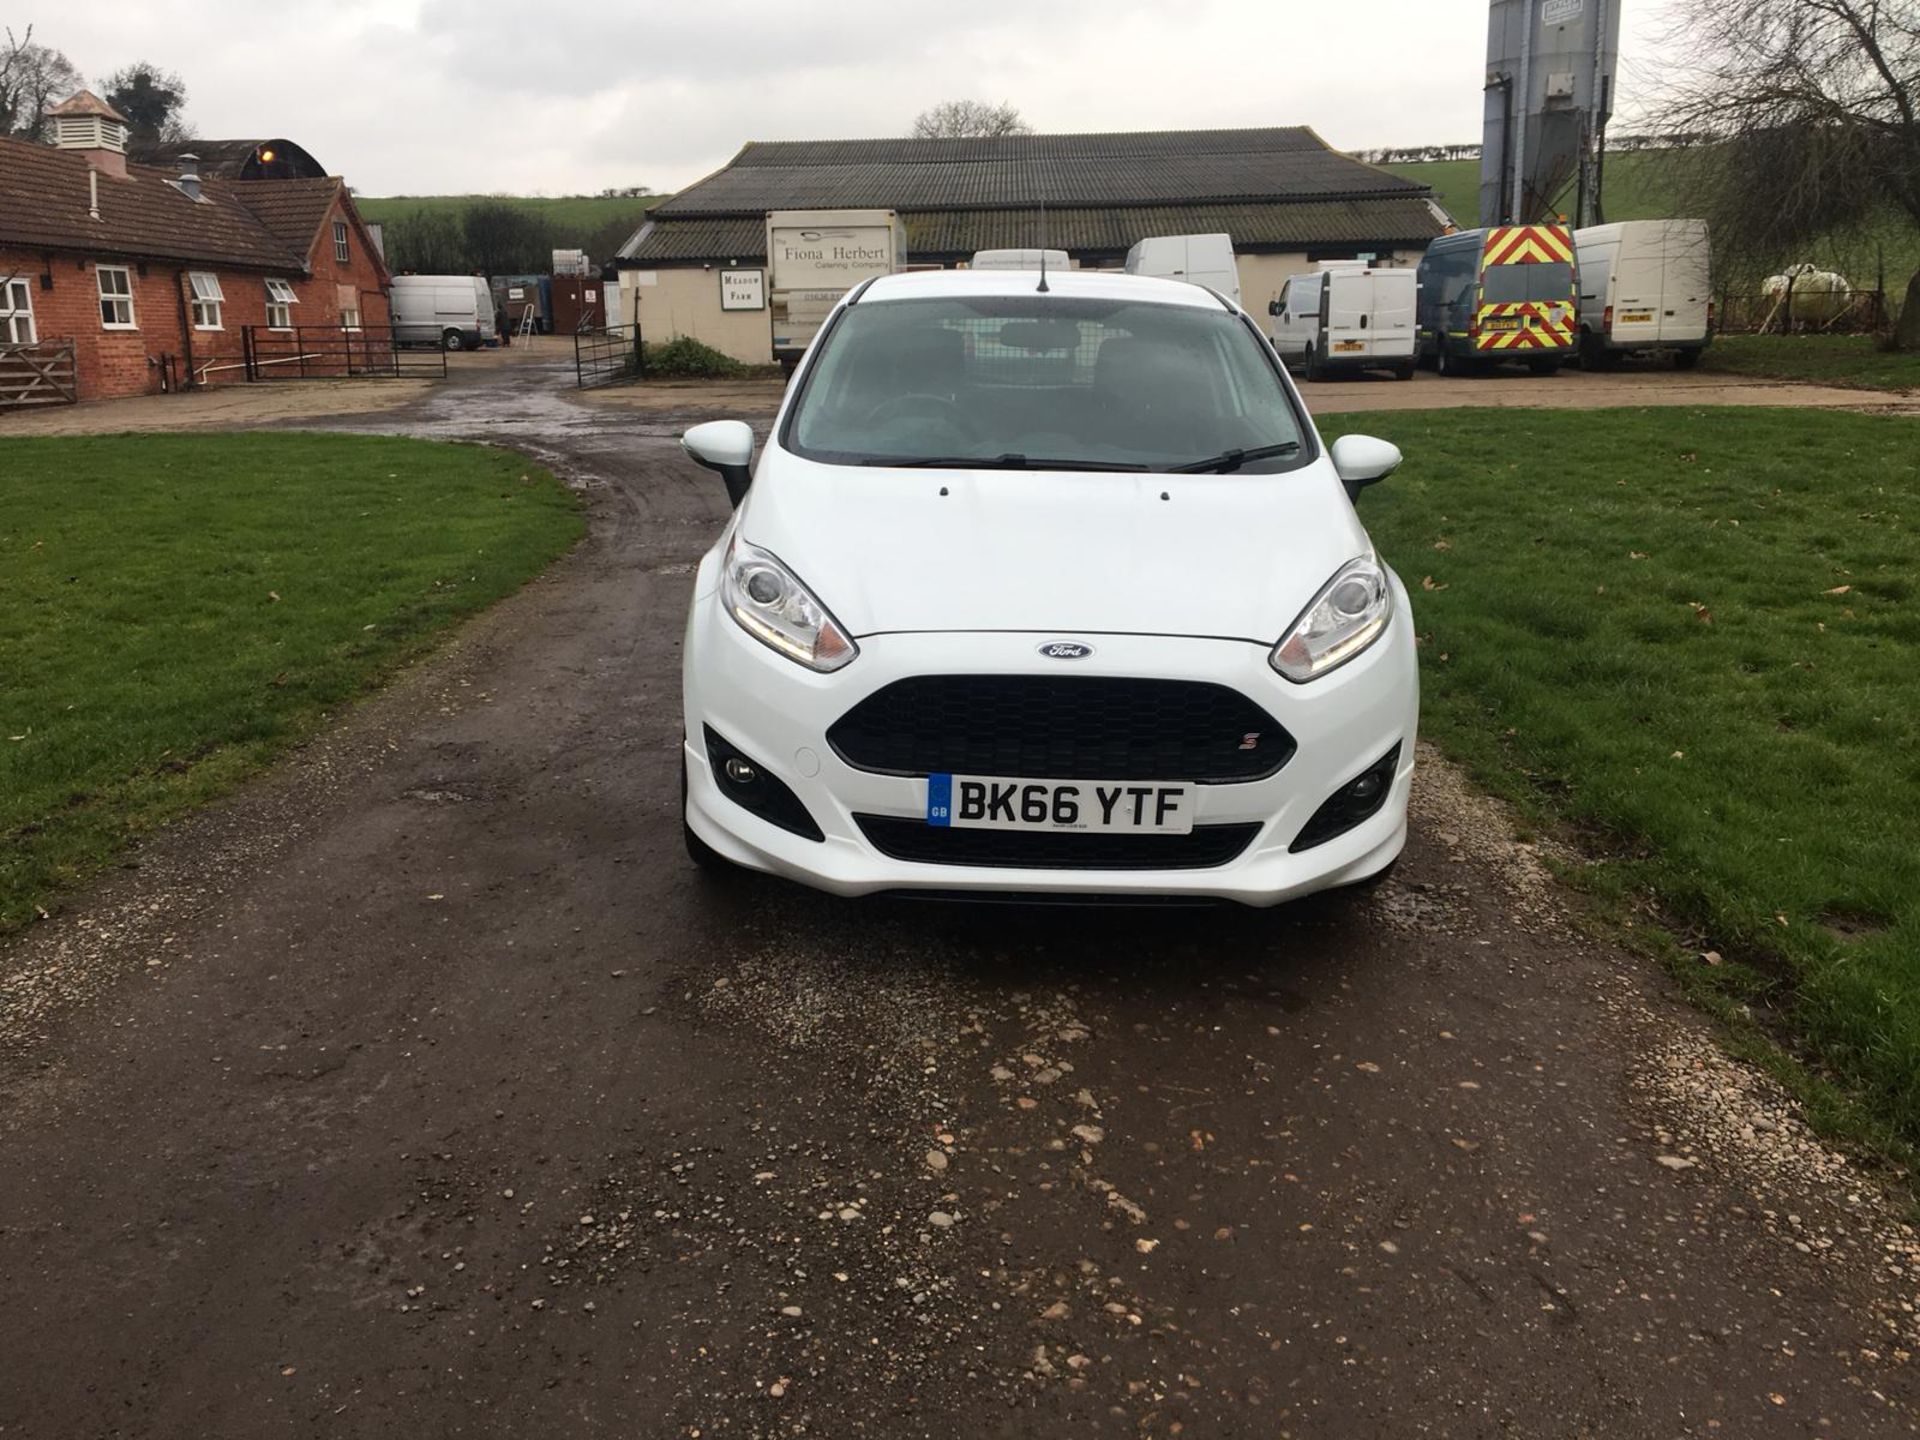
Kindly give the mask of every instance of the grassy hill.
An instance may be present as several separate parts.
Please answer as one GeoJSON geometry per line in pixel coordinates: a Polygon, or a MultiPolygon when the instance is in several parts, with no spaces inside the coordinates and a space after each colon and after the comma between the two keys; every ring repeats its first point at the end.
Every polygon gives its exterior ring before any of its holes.
{"type": "Polygon", "coordinates": [[[365,220],[385,224],[421,211],[443,211],[458,214],[476,202],[487,200],[522,207],[547,219],[560,231],[585,238],[617,221],[637,226],[649,208],[668,197],[658,196],[609,198],[593,196],[529,197],[475,195],[441,195],[372,197],[356,195],[354,200],[365,220]]]}

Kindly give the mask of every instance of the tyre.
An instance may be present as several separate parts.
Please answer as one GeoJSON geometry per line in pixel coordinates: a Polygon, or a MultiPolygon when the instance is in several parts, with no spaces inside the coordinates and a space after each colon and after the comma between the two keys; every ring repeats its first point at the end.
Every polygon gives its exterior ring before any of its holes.
{"type": "Polygon", "coordinates": [[[1316,348],[1309,344],[1305,354],[1305,377],[1312,382],[1318,382],[1326,379],[1325,370],[1316,348]]]}
{"type": "Polygon", "coordinates": [[[1413,379],[1416,371],[1416,361],[1407,361],[1395,367],[1393,373],[1395,379],[1401,381],[1409,381],[1413,379]]]}
{"type": "Polygon", "coordinates": [[[1446,341],[1443,339],[1437,343],[1435,366],[1437,375],[1443,378],[1457,378],[1464,373],[1461,362],[1454,357],[1446,341]]]}
{"type": "Polygon", "coordinates": [[[451,352],[457,352],[467,348],[464,335],[456,329],[448,329],[443,332],[442,339],[442,346],[444,350],[451,352]]]}
{"type": "Polygon", "coordinates": [[[733,871],[736,867],[697,835],[685,818],[688,792],[688,782],[684,757],[681,766],[681,791],[683,826],[683,842],[688,857],[697,868],[710,873],[720,874],[733,871]]]}
{"type": "Polygon", "coordinates": [[[1698,366],[1702,353],[1698,350],[1682,350],[1676,352],[1674,358],[1675,367],[1680,370],[1693,370],[1698,366]]]}
{"type": "Polygon", "coordinates": [[[1526,362],[1527,369],[1532,375],[1544,377],[1555,375],[1563,362],[1559,359],[1533,358],[1526,362]]]}
{"type": "Polygon", "coordinates": [[[1579,355],[1581,367],[1590,372],[1610,370],[1616,367],[1619,359],[1618,353],[1610,350],[1590,331],[1583,331],[1579,343],[1579,355]]]}

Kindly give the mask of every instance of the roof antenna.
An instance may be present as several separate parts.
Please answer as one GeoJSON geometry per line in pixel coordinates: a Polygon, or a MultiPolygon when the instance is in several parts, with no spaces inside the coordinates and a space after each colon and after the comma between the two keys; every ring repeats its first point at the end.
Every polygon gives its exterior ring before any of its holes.
{"type": "MultiPolygon", "coordinates": [[[[1050,288],[1047,282],[1047,248],[1048,238],[1044,189],[1036,184],[1035,188],[1039,206],[1040,258],[1040,278],[1036,293],[1050,293],[1050,288]]],[[[1032,168],[1030,163],[1029,170],[1031,175],[1032,168]]]]}

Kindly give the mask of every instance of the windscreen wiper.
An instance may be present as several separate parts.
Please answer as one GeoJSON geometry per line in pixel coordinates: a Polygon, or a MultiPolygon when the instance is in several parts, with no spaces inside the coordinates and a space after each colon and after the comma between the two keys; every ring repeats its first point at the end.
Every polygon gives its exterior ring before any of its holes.
{"type": "Polygon", "coordinates": [[[1240,469],[1245,463],[1298,452],[1301,447],[1299,441],[1288,441],[1249,449],[1231,449],[1205,460],[1169,467],[1165,473],[1227,473],[1240,469]]]}
{"type": "Polygon", "coordinates": [[[966,456],[894,458],[878,457],[865,459],[859,462],[863,466],[898,468],[1021,469],[1064,471],[1114,471],[1141,472],[1148,468],[1145,464],[1028,457],[1018,453],[1007,453],[996,456],[966,456]]]}

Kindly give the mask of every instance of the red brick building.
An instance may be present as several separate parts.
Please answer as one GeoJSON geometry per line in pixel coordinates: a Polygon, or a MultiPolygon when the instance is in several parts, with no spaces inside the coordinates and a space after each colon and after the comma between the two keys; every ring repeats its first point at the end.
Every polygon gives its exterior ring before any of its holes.
{"type": "Polygon", "coordinates": [[[121,396],[243,379],[242,327],[295,334],[295,327],[386,327],[390,275],[339,177],[226,179],[199,175],[193,165],[165,169],[129,163],[124,153],[127,121],[86,91],[49,110],[56,126],[52,146],[0,137],[0,348],[71,341],[80,398],[121,396]]]}

